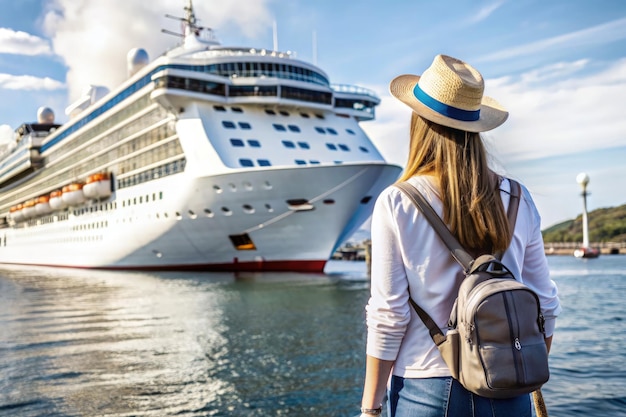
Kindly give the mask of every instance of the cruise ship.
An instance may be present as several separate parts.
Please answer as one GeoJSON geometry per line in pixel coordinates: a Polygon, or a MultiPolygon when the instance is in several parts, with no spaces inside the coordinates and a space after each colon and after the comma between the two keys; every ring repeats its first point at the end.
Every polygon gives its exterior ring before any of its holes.
{"type": "Polygon", "coordinates": [[[66,109],[69,121],[58,125],[50,108],[41,107],[35,123],[26,123],[15,130],[15,139],[0,152],[0,263],[85,268],[137,270],[321,271],[337,247],[354,233],[371,214],[377,195],[398,177],[402,167],[387,162],[358,124],[373,119],[380,100],[372,91],[356,86],[330,84],[327,74],[315,65],[296,59],[292,54],[272,50],[221,46],[211,29],[198,26],[191,1],[186,4],[180,45],[151,61],[143,48],[128,52],[129,78],[114,90],[91,86],[84,96],[66,109]]]}

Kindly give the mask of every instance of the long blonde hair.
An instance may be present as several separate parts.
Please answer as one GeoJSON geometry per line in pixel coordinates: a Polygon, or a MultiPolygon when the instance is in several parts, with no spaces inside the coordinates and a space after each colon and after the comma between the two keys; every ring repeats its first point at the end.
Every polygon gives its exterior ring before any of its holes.
{"type": "Polygon", "coordinates": [[[475,256],[484,253],[494,253],[506,250],[511,240],[511,235],[505,210],[500,197],[499,186],[500,178],[488,167],[486,151],[479,133],[465,132],[433,123],[413,113],[411,121],[411,137],[408,161],[404,172],[399,181],[404,181],[416,175],[434,175],[439,181],[444,211],[444,221],[463,246],[475,256]]]}

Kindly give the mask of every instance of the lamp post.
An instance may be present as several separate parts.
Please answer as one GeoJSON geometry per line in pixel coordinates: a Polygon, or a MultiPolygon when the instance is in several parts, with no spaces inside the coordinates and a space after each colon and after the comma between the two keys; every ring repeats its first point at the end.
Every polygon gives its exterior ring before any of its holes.
{"type": "Polygon", "coordinates": [[[599,255],[599,251],[589,247],[588,217],[587,208],[587,195],[589,195],[587,188],[590,178],[585,172],[578,174],[576,179],[582,189],[583,204],[582,223],[583,239],[582,248],[575,250],[574,254],[576,257],[587,258],[594,258],[599,255]]]}

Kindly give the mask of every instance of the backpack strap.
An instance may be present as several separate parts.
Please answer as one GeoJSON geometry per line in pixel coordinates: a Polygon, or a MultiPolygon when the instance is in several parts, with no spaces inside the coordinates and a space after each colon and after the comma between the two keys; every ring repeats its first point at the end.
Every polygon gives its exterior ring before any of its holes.
{"type": "Polygon", "coordinates": [[[435,231],[446,245],[454,259],[462,266],[464,271],[468,272],[473,262],[473,258],[461,245],[457,239],[450,231],[447,226],[434,210],[427,200],[423,196],[420,191],[408,182],[403,182],[394,185],[398,188],[409,198],[425,217],[429,222],[435,231]]]}
{"type": "MultiPolygon", "coordinates": [[[[403,182],[394,185],[398,188],[409,198],[425,217],[439,236],[449,249],[452,256],[463,268],[465,273],[469,272],[474,261],[473,257],[465,250],[456,238],[450,231],[447,226],[434,210],[418,189],[408,182],[403,182]]],[[[409,293],[409,301],[422,321],[429,330],[429,334],[437,346],[445,341],[446,337],[439,327],[429,315],[411,298],[409,293]]],[[[521,185],[516,181],[509,179],[511,191],[509,204],[507,210],[507,216],[510,228],[513,234],[515,226],[520,199],[521,191],[521,185]]],[[[503,253],[499,253],[497,257],[499,261],[503,253]]]]}
{"type": "MultiPolygon", "coordinates": [[[[430,204],[423,196],[419,190],[411,184],[407,182],[403,182],[394,185],[398,188],[416,205],[451,252],[452,257],[462,266],[465,272],[469,271],[474,260],[472,256],[466,251],[454,235],[450,231],[447,226],[434,210],[430,204]]],[[[507,216],[510,230],[513,234],[515,227],[520,200],[521,188],[520,184],[516,181],[509,179],[510,187],[510,199],[507,211],[507,216]]],[[[496,257],[499,261],[503,254],[498,252],[496,257]]]]}
{"type": "MultiPolygon", "coordinates": [[[[510,194],[509,204],[507,210],[507,217],[512,236],[514,234],[515,227],[519,205],[520,204],[521,188],[520,184],[516,180],[508,179],[510,187],[509,196],[510,194]]],[[[504,251],[494,254],[497,260],[501,261],[504,254],[504,251]]]]}

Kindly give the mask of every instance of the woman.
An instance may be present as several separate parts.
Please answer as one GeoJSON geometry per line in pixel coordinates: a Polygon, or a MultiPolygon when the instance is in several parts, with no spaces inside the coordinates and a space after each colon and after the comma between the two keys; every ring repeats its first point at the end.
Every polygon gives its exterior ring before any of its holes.
{"type": "MultiPolygon", "coordinates": [[[[500,126],[509,115],[494,99],[483,96],[484,84],[481,74],[467,63],[451,57],[438,55],[422,76],[406,75],[395,78],[390,85],[391,94],[413,109],[410,129],[411,139],[408,162],[401,181],[407,181],[419,189],[465,248],[474,255],[504,251],[503,263],[529,287],[539,295],[543,315],[546,319],[546,342],[549,348],[560,307],[556,285],[550,279],[540,228],[540,217],[528,191],[523,188],[515,229],[509,230],[506,214],[511,187],[508,180],[499,176],[488,167],[486,152],[479,133],[500,126]]],[[[366,310],[368,333],[365,383],[361,407],[362,417],[380,414],[387,385],[389,417],[426,416],[456,417],[469,416],[519,417],[531,415],[530,395],[524,395],[510,399],[494,400],[472,394],[453,379],[423,323],[408,303],[409,294],[443,329],[447,322],[463,275],[461,269],[425,218],[400,190],[392,186],[379,195],[372,219],[372,249],[371,296],[366,310]]]]}

